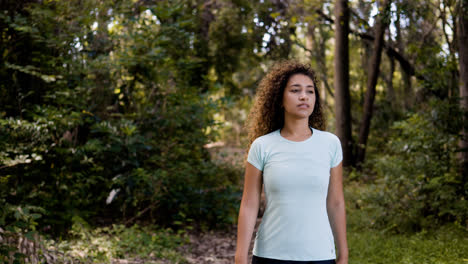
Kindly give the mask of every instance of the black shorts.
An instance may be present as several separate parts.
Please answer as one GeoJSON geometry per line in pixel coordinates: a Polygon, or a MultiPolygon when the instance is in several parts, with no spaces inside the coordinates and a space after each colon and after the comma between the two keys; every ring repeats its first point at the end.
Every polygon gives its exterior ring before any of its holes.
{"type": "Polygon", "coordinates": [[[334,264],[336,263],[334,259],[329,260],[311,261],[302,261],[284,260],[272,259],[268,258],[258,257],[254,255],[252,259],[252,264],[334,264]]]}

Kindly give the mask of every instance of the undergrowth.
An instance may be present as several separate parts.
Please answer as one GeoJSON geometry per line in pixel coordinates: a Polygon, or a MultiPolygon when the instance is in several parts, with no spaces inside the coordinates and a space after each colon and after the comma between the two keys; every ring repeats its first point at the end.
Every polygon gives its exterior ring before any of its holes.
{"type": "Polygon", "coordinates": [[[349,181],[345,183],[345,195],[347,211],[349,256],[349,264],[388,264],[392,263],[411,264],[421,263],[434,264],[468,264],[468,229],[456,223],[448,223],[442,226],[424,229],[412,232],[399,232],[400,229],[393,226],[382,227],[376,220],[381,211],[385,209],[367,199],[372,193],[379,189],[373,184],[367,184],[349,181]]]}
{"type": "MultiPolygon", "coordinates": [[[[9,236],[7,232],[0,233],[0,242],[14,242],[11,246],[15,249],[18,240],[21,244],[14,255],[10,248],[10,254],[0,254],[0,263],[113,263],[123,260],[127,263],[188,263],[183,256],[177,249],[188,241],[188,237],[183,230],[176,232],[171,229],[154,226],[144,226],[134,225],[130,227],[115,224],[109,227],[92,228],[85,222],[76,218],[67,238],[59,241],[48,239],[37,235],[33,238],[23,237],[13,240],[15,237],[9,236]]],[[[10,233],[17,237],[18,233],[10,233]]]]}
{"type": "Polygon", "coordinates": [[[109,263],[113,260],[120,259],[132,260],[130,259],[147,260],[143,263],[157,263],[151,261],[160,260],[165,260],[171,263],[185,263],[186,261],[176,249],[188,241],[184,231],[175,232],[171,229],[165,229],[152,226],[144,226],[134,225],[130,228],[123,225],[114,225],[111,227],[107,227],[91,229],[80,223],[76,223],[70,232],[73,238],[69,240],[65,240],[60,242],[48,241],[51,245],[55,244],[57,249],[62,252],[66,252],[70,255],[86,263],[109,263]]]}

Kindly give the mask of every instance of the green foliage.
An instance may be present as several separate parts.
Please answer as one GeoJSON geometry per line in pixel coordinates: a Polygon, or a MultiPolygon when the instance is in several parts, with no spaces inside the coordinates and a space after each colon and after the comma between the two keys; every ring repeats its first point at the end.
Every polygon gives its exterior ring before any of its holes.
{"type": "MultiPolygon", "coordinates": [[[[349,263],[409,263],[431,263],[456,264],[466,262],[466,253],[468,249],[468,233],[467,229],[456,224],[445,224],[439,227],[435,223],[417,232],[395,233],[396,226],[391,225],[396,222],[390,222],[387,227],[381,225],[382,210],[394,210],[394,207],[383,208],[381,203],[375,200],[368,199],[372,194],[372,199],[376,199],[376,194],[383,189],[372,183],[365,183],[347,180],[344,185],[346,204],[349,253],[349,263]]],[[[391,211],[402,217],[398,211],[391,211]]]]}
{"type": "Polygon", "coordinates": [[[41,217],[44,212],[43,208],[29,205],[20,206],[16,205],[14,206],[6,202],[6,200],[0,198],[0,203],[3,205],[0,208],[0,241],[2,242],[0,245],[0,261],[7,263],[10,259],[15,263],[25,263],[29,256],[24,253],[25,243],[35,243],[32,241],[36,241],[37,233],[36,228],[38,224],[37,220],[41,217]]]}
{"type": "Polygon", "coordinates": [[[354,230],[348,233],[349,254],[350,256],[349,263],[375,264],[398,263],[408,264],[415,263],[429,263],[452,264],[457,264],[466,262],[466,256],[468,241],[466,231],[453,227],[445,227],[439,230],[429,232],[423,231],[415,234],[403,235],[390,234],[373,229],[367,229],[364,227],[359,230],[354,230]]]}
{"type": "Polygon", "coordinates": [[[152,226],[141,227],[136,224],[128,228],[122,225],[114,225],[110,227],[91,229],[83,219],[75,218],[73,226],[69,232],[71,236],[69,239],[62,241],[47,240],[45,243],[49,249],[53,248],[64,255],[63,259],[73,259],[78,263],[109,263],[117,259],[137,259],[150,262],[156,260],[161,260],[170,261],[170,263],[185,263],[186,261],[181,254],[177,251],[179,247],[183,245],[189,240],[183,232],[176,233],[170,229],[163,229],[152,226]]]}
{"type": "MultiPolygon", "coordinates": [[[[234,223],[240,195],[237,185],[239,177],[238,170],[213,163],[204,145],[213,139],[215,124],[212,117],[218,107],[206,92],[212,84],[202,63],[212,60],[205,47],[194,45],[207,36],[200,36],[199,23],[192,14],[201,11],[185,1],[161,1],[156,5],[102,0],[75,2],[51,1],[40,4],[29,3],[8,6],[12,12],[0,14],[0,23],[9,29],[2,36],[6,65],[0,65],[0,103],[0,158],[1,188],[0,197],[9,207],[2,208],[2,225],[23,224],[9,208],[42,208],[42,218],[30,222],[41,232],[65,233],[78,217],[90,222],[116,220],[132,223],[140,219],[178,228],[184,223],[213,227],[234,223]],[[29,46],[13,46],[16,41],[29,46]]],[[[237,57],[222,62],[225,71],[231,71],[237,57]]]]}
{"type": "MultiPolygon", "coordinates": [[[[297,57],[304,61],[315,61],[325,86],[332,87],[331,25],[325,17],[332,14],[333,4],[316,0],[286,5],[269,1],[156,1],[122,1],[102,0],[52,1],[5,1],[1,3],[0,26],[0,155],[0,226],[20,235],[34,232],[72,235],[77,240],[71,243],[88,255],[79,257],[85,262],[91,258],[100,263],[132,251],[148,255],[147,249],[173,248],[177,236],[168,231],[155,240],[151,230],[135,226],[127,230],[122,227],[94,230],[86,224],[108,224],[112,221],[154,223],[177,230],[196,225],[206,228],[228,226],[236,221],[240,195],[239,169],[213,162],[204,144],[220,139],[229,145],[244,145],[246,131],[242,127],[258,82],[273,59],[297,57]],[[108,238],[114,235],[125,239],[117,241],[108,238]],[[303,46],[312,47],[312,51],[305,51],[303,46]]],[[[448,19],[442,29],[433,15],[435,8],[424,3],[404,1],[395,4],[399,30],[387,36],[412,65],[422,82],[406,86],[398,69],[391,77],[385,74],[391,67],[382,67],[382,77],[389,79],[379,84],[372,133],[380,137],[370,137],[365,181],[377,180],[360,193],[355,205],[359,210],[360,220],[386,230],[420,230],[430,225],[451,222],[466,226],[467,189],[457,173],[455,159],[457,134],[461,125],[455,117],[460,116],[451,104],[414,105],[402,95],[415,96],[419,99],[457,97],[457,60],[448,36],[441,31],[454,26],[448,19]],[[391,83],[394,90],[394,101],[384,101],[382,96],[391,83]],[[403,110],[420,109],[400,122],[403,110]],[[427,25],[434,25],[427,33],[427,25]]],[[[365,86],[367,65],[371,52],[369,44],[353,34],[351,38],[351,90],[354,117],[358,117],[365,86]]],[[[374,2],[359,1],[351,6],[362,19],[352,16],[352,23],[359,34],[365,37],[371,28],[366,22],[374,10],[374,2]]],[[[373,241],[383,237],[365,234],[361,237],[373,241]]],[[[323,94],[327,106],[332,106],[333,97],[323,94]]],[[[17,249],[2,247],[3,252],[17,249]]],[[[385,55],[382,64],[390,64],[385,55]]],[[[362,178],[358,171],[355,178],[362,178]]]]}
{"type": "Polygon", "coordinates": [[[94,169],[86,160],[86,155],[80,155],[70,141],[77,140],[67,136],[67,132],[72,135],[68,128],[78,127],[80,123],[86,123],[80,118],[86,116],[76,112],[58,111],[54,109],[42,109],[42,113],[35,122],[29,122],[25,120],[6,119],[0,121],[3,123],[2,132],[7,143],[2,151],[2,163],[7,164],[3,171],[7,176],[3,187],[5,191],[1,195],[14,204],[28,204],[38,206],[46,210],[43,224],[52,225],[57,232],[65,222],[69,222],[78,208],[82,208],[81,215],[88,216],[90,211],[85,209],[100,200],[89,195],[97,188],[102,188],[105,184],[101,176],[87,177],[90,171],[94,169]],[[20,184],[26,182],[30,184],[20,184]]]}
{"type": "Polygon", "coordinates": [[[430,111],[426,111],[409,115],[407,119],[394,123],[387,145],[388,151],[384,154],[376,156],[374,167],[378,174],[375,189],[367,193],[368,204],[378,205],[374,207],[378,212],[375,224],[399,231],[414,230],[440,225],[447,222],[453,222],[464,226],[468,218],[468,199],[467,187],[457,169],[456,159],[458,135],[454,133],[460,125],[456,105],[435,100],[431,105],[430,111]]]}
{"type": "Polygon", "coordinates": [[[45,263],[110,263],[117,259],[136,259],[151,262],[164,260],[173,263],[187,263],[183,256],[178,249],[189,241],[184,231],[180,230],[176,233],[171,228],[161,228],[157,226],[149,226],[141,227],[137,225],[126,227],[122,225],[112,225],[112,227],[93,228],[83,219],[79,217],[72,217],[73,224],[68,233],[66,240],[56,241],[52,239],[45,239],[34,232],[24,234],[16,229],[11,231],[0,229],[0,261],[7,263],[30,263],[34,262],[45,263]]]}
{"type": "Polygon", "coordinates": [[[116,236],[119,238],[116,242],[116,255],[122,258],[130,255],[142,258],[150,256],[159,259],[168,259],[172,262],[180,263],[183,259],[180,255],[180,253],[173,251],[188,242],[188,239],[183,232],[175,233],[170,229],[158,229],[150,226],[142,227],[135,225],[130,228],[126,228],[122,226],[115,225],[112,230],[111,234],[116,236]]]}
{"type": "Polygon", "coordinates": [[[123,212],[123,218],[131,218],[148,207],[155,220],[161,223],[171,224],[176,220],[181,220],[177,213],[183,213],[187,219],[194,219],[201,224],[205,223],[209,225],[233,223],[238,203],[239,191],[234,187],[238,180],[238,171],[212,163],[206,150],[202,147],[208,138],[203,130],[210,122],[206,111],[210,106],[206,104],[201,105],[195,101],[191,106],[188,99],[182,106],[176,98],[167,100],[166,106],[168,110],[159,116],[145,116],[130,120],[125,118],[103,121],[89,112],[68,112],[42,108],[35,122],[29,122],[24,120],[4,119],[1,127],[4,147],[1,153],[2,161],[7,166],[2,170],[8,174],[2,178],[3,188],[2,196],[20,203],[33,204],[46,209],[46,216],[43,224],[54,226],[54,230],[59,230],[59,225],[70,223],[72,218],[78,215],[87,219],[97,215],[115,214],[115,210],[123,212]],[[105,201],[111,190],[118,193],[115,199],[108,200],[109,205],[105,207],[105,201]],[[34,184],[19,185],[23,180],[34,184]],[[177,115],[181,112],[191,113],[186,115],[177,115]]]}

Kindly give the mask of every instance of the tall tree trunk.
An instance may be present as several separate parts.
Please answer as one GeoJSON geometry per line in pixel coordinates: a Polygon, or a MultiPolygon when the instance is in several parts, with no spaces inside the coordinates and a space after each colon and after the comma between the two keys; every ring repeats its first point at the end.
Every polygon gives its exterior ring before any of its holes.
{"type": "Polygon", "coordinates": [[[209,68],[214,64],[212,56],[209,55],[209,30],[211,23],[215,20],[215,16],[212,11],[219,8],[216,1],[203,1],[205,0],[197,2],[201,4],[199,8],[195,5],[193,7],[194,10],[196,10],[199,21],[198,24],[199,25],[197,29],[198,39],[194,44],[194,49],[197,57],[203,58],[207,58],[206,60],[202,60],[194,69],[190,82],[190,86],[199,87],[199,93],[204,94],[208,92],[209,87],[204,78],[207,74],[209,68]]]}
{"type": "MultiPolygon", "coordinates": [[[[446,1],[442,1],[440,7],[439,5],[439,10],[441,14],[440,17],[442,24],[441,30],[443,34],[449,49],[449,54],[450,60],[455,64],[457,60],[456,56],[457,50],[457,38],[456,25],[458,22],[456,18],[452,12],[451,3],[446,1]],[[449,15],[453,18],[449,20],[449,15]],[[447,8],[450,14],[447,14],[447,8]],[[453,32],[453,34],[449,33],[453,32]],[[448,22],[451,21],[452,23],[448,22]],[[449,36],[452,35],[452,37],[449,36]]],[[[454,94],[457,94],[456,91],[458,88],[458,69],[456,68],[450,67],[451,78],[447,79],[447,84],[448,88],[447,93],[448,98],[452,98],[454,94]]]]}
{"type": "Polygon", "coordinates": [[[326,58],[327,42],[329,39],[323,29],[324,26],[319,24],[315,25],[308,25],[306,36],[306,50],[310,57],[316,59],[316,68],[320,78],[322,84],[320,94],[322,101],[322,107],[326,109],[330,108],[331,112],[332,110],[328,103],[328,96],[335,97],[331,87],[329,83],[327,71],[326,58]]]}
{"type": "Polygon", "coordinates": [[[357,157],[356,163],[358,166],[364,161],[366,148],[370,127],[371,120],[373,113],[373,109],[376,90],[376,86],[380,68],[381,57],[384,41],[384,36],[385,30],[389,23],[388,11],[390,6],[390,0],[384,0],[382,7],[382,12],[379,19],[376,21],[375,28],[375,37],[373,47],[373,53],[369,65],[369,73],[364,103],[363,114],[359,135],[359,140],[357,148],[357,157]]]}
{"type": "Polygon", "coordinates": [[[468,0],[460,0],[460,4],[459,9],[460,13],[458,17],[458,39],[459,59],[460,81],[459,87],[460,101],[460,105],[463,115],[463,120],[462,137],[459,143],[461,150],[460,156],[461,170],[463,177],[463,182],[466,186],[468,182],[468,131],[467,127],[468,119],[467,115],[468,109],[468,36],[468,0]]]}
{"type": "Polygon", "coordinates": [[[347,0],[337,0],[335,4],[335,46],[334,67],[335,71],[334,76],[335,100],[336,126],[336,134],[341,140],[343,151],[343,166],[349,166],[354,165],[353,148],[353,144],[351,132],[351,109],[349,85],[349,42],[348,38],[349,32],[349,9],[347,0]]]}
{"type": "MultiPolygon", "coordinates": [[[[389,53],[388,49],[386,53],[389,60],[389,72],[387,73],[384,72],[379,75],[385,80],[385,82],[387,87],[386,99],[390,105],[392,112],[396,107],[395,94],[395,90],[393,84],[393,78],[395,70],[395,58],[389,54],[389,53]]],[[[388,46],[393,46],[392,35],[390,31],[390,29],[387,33],[388,40],[387,43],[388,46]]]]}
{"type": "Polygon", "coordinates": [[[332,89],[329,84],[327,71],[326,58],[327,42],[329,38],[328,38],[323,29],[323,25],[318,25],[319,34],[320,38],[317,39],[316,44],[318,53],[317,60],[317,64],[320,69],[321,77],[323,84],[324,88],[322,93],[323,103],[323,107],[332,110],[328,103],[327,99],[329,95],[332,99],[334,96],[334,92],[333,94],[332,89]]]}
{"type": "Polygon", "coordinates": [[[390,64],[390,68],[387,76],[386,74],[383,75],[387,86],[387,90],[386,99],[390,104],[392,107],[392,111],[396,105],[395,98],[395,93],[393,85],[393,77],[395,70],[395,60],[393,57],[389,56],[388,56],[390,64]]]}
{"type": "MultiPolygon", "coordinates": [[[[400,65],[403,82],[403,101],[404,105],[403,105],[406,110],[410,109],[412,105],[412,101],[413,95],[412,97],[411,75],[411,71],[408,67],[400,62],[400,65]]],[[[402,8],[397,4],[396,21],[395,19],[396,39],[396,47],[398,48],[398,52],[403,56],[405,56],[405,45],[402,38],[400,18],[402,12],[402,8]]]]}
{"type": "MultiPolygon", "coordinates": [[[[323,37],[319,33],[316,37],[315,32],[316,26],[312,24],[308,26],[306,36],[306,45],[307,51],[310,55],[310,58],[315,58],[317,66],[316,67],[318,73],[323,84],[319,88],[322,106],[325,110],[328,104],[327,99],[327,87],[328,85],[326,73],[327,69],[324,65],[325,55],[322,56],[322,49],[323,37]]],[[[317,26],[320,28],[320,25],[317,26]]]]}

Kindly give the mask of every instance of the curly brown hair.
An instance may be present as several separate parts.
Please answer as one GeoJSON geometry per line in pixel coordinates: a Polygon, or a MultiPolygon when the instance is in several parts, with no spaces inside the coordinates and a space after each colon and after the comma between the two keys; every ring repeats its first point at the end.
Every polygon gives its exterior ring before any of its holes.
{"type": "Polygon", "coordinates": [[[249,142],[248,150],[253,141],[257,138],[281,128],[284,126],[284,108],[282,107],[283,93],[287,83],[290,77],[296,74],[302,74],[310,77],[314,84],[316,99],[314,110],[309,119],[309,125],[314,128],[321,130],[326,129],[326,124],[321,105],[318,88],[318,81],[315,73],[309,65],[300,63],[296,61],[287,60],[276,63],[264,77],[261,81],[258,87],[254,104],[250,112],[247,125],[249,142]]]}

